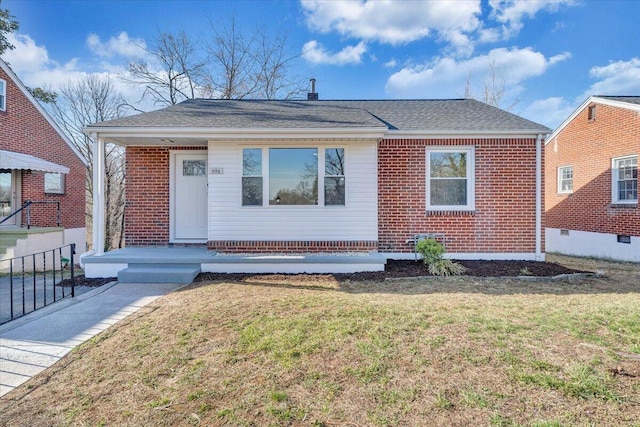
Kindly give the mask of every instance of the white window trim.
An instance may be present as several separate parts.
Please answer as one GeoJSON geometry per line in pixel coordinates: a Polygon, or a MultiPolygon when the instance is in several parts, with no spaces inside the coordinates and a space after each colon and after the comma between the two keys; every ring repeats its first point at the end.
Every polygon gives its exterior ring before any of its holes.
{"type": "MultiPolygon", "coordinates": [[[[627,155],[629,156],[624,156],[612,158],[611,165],[611,196],[613,204],[638,204],[638,198],[630,200],[622,200],[618,199],[619,192],[618,189],[618,182],[616,162],[627,159],[638,158],[638,155],[627,155]]],[[[640,187],[640,180],[638,186],[640,187]]],[[[638,187],[636,191],[640,190],[638,187]]]]}
{"type": "Polygon", "coordinates": [[[573,166],[571,165],[564,165],[566,166],[562,166],[558,167],[557,172],[557,193],[560,194],[572,194],[573,192],[573,166]],[[562,173],[564,169],[568,169],[570,168],[572,172],[572,179],[571,177],[572,185],[572,189],[570,190],[562,190],[563,173],[562,173]]]}
{"type": "Polygon", "coordinates": [[[426,148],[425,167],[426,191],[426,211],[475,211],[475,146],[430,146],[426,148]],[[467,205],[431,205],[430,200],[430,153],[442,153],[444,152],[453,152],[457,153],[464,152],[467,154],[467,183],[466,187],[467,193],[467,205]]]}
{"type": "Polygon", "coordinates": [[[348,147],[346,145],[334,144],[315,144],[310,146],[302,145],[289,146],[273,145],[255,146],[257,145],[248,145],[240,147],[240,181],[244,177],[243,172],[243,150],[252,148],[261,149],[262,155],[262,170],[263,198],[262,205],[242,205],[242,180],[240,184],[239,199],[239,206],[242,208],[254,209],[259,208],[282,209],[306,209],[310,208],[317,209],[340,209],[348,207],[348,203],[349,193],[348,189],[349,183],[348,147]],[[269,187],[270,183],[269,168],[269,150],[272,148],[316,148],[318,151],[318,203],[311,205],[269,205],[269,187]],[[325,150],[334,148],[344,148],[345,174],[345,205],[329,205],[325,206],[324,189],[325,167],[325,150]]]}
{"type": "Polygon", "coordinates": [[[1,99],[0,106],[0,111],[6,111],[6,104],[7,104],[6,100],[7,84],[5,80],[0,78],[0,82],[2,83],[2,90],[0,90],[0,101],[1,99]]]}

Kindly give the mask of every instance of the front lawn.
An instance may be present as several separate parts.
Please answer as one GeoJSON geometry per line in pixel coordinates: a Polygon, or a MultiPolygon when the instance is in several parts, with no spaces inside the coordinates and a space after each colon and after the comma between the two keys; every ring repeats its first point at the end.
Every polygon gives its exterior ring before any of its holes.
{"type": "Polygon", "coordinates": [[[415,426],[430,425],[541,426],[640,425],[640,265],[548,256],[550,260],[575,269],[606,272],[606,277],[561,281],[526,282],[513,279],[486,279],[462,277],[369,281],[337,280],[329,276],[250,276],[238,279],[198,283],[162,298],[78,348],[52,368],[0,399],[0,425],[194,425],[415,426]]]}

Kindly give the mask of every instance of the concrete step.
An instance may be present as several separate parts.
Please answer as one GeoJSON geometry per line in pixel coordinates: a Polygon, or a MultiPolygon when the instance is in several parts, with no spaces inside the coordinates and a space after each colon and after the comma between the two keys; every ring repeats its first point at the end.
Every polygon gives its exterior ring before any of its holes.
{"type": "Polygon", "coordinates": [[[192,283],[195,278],[200,272],[200,264],[134,264],[118,272],[118,282],[123,283],[170,283],[187,284],[192,283]]]}

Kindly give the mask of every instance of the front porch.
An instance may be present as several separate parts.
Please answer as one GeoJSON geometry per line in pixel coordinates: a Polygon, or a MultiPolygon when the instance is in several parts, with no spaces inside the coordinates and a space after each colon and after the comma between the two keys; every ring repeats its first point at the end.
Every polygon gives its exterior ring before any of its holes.
{"type": "Polygon", "coordinates": [[[118,281],[132,283],[191,283],[200,272],[227,273],[280,273],[287,274],[310,273],[351,273],[367,271],[383,271],[387,260],[383,255],[374,252],[359,254],[242,254],[227,255],[208,250],[204,247],[188,247],[168,246],[166,247],[132,247],[110,251],[100,255],[83,256],[81,260],[87,278],[106,277],[118,277],[118,281]]]}

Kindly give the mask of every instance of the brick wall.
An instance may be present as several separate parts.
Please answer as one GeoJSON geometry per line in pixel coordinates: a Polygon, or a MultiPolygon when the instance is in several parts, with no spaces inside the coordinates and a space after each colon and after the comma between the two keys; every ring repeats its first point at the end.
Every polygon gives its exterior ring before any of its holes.
{"type": "MultiPolygon", "coordinates": [[[[6,81],[6,111],[0,111],[0,149],[32,155],[51,162],[68,167],[71,171],[65,177],[65,195],[44,194],[44,176],[42,172],[32,171],[22,171],[22,191],[20,204],[27,200],[42,201],[59,201],[61,206],[61,225],[66,228],[78,228],[85,227],[85,186],[86,170],[85,166],[63,139],[0,67],[0,78],[6,81]]],[[[55,205],[34,205],[32,209],[32,224],[39,226],[56,226],[55,205]]],[[[23,214],[22,222],[26,224],[26,218],[23,214]]]]}
{"type": "Polygon", "coordinates": [[[449,139],[444,140],[382,140],[379,145],[378,173],[379,177],[379,250],[383,252],[410,252],[413,247],[408,241],[413,235],[425,233],[445,233],[448,251],[468,253],[535,253],[535,169],[536,139],[449,139]],[[427,146],[475,146],[475,212],[426,212],[426,150],[427,146]]]}
{"type": "Polygon", "coordinates": [[[593,232],[640,236],[640,209],[637,204],[629,207],[620,207],[612,205],[611,186],[612,179],[611,166],[612,158],[630,155],[640,155],[640,113],[621,108],[600,104],[596,104],[596,115],[594,120],[588,119],[588,107],[583,110],[552,140],[545,146],[546,164],[546,200],[546,227],[593,232]],[[573,166],[573,194],[557,194],[557,168],[562,166],[573,166]]]}

